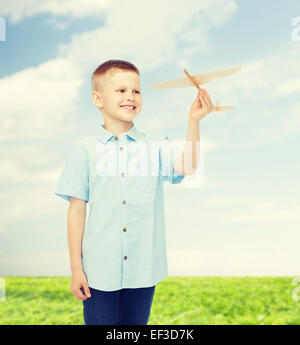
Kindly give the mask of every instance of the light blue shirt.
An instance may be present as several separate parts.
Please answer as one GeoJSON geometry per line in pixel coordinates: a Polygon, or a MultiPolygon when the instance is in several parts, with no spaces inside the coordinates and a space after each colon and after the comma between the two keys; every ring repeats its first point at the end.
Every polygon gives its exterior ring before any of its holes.
{"type": "Polygon", "coordinates": [[[163,182],[168,181],[173,184],[180,183],[185,176],[175,172],[173,168],[174,161],[182,151],[173,145],[167,137],[162,140],[154,140],[138,130],[134,124],[129,131],[120,138],[105,129],[102,123],[97,126],[97,135],[82,141],[76,145],[66,162],[54,194],[69,201],[71,196],[84,200],[88,202],[89,210],[84,232],[82,244],[82,266],[88,281],[88,286],[98,290],[111,291],[127,288],[137,288],[153,286],[168,276],[167,257],[165,235],[165,220],[163,182]]]}

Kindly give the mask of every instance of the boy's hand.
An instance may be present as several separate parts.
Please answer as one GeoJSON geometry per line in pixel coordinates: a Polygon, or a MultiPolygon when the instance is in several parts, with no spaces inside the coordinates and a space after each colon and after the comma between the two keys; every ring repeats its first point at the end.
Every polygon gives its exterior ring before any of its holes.
{"type": "Polygon", "coordinates": [[[208,93],[205,89],[201,88],[198,91],[198,93],[196,98],[191,106],[189,116],[190,114],[190,119],[195,120],[200,120],[204,117],[209,113],[214,110],[214,106],[211,101],[210,97],[208,93]]]}
{"type": "Polygon", "coordinates": [[[77,271],[74,273],[72,273],[71,283],[70,287],[71,291],[77,300],[85,300],[91,296],[86,277],[84,272],[81,270],[82,271],[77,271]]]}

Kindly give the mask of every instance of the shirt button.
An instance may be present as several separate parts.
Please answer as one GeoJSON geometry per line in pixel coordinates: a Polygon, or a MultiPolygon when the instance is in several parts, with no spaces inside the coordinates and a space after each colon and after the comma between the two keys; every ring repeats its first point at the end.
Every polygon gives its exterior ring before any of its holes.
{"type": "Polygon", "coordinates": [[[126,232],[127,231],[127,227],[123,227],[123,231],[126,232]]]}
{"type": "Polygon", "coordinates": [[[124,256],[123,259],[126,260],[127,260],[127,256],[124,256]]]}
{"type": "Polygon", "coordinates": [[[115,136],[115,140],[118,140],[119,139],[118,136],[115,136]]]}
{"type": "Polygon", "coordinates": [[[126,175],[124,174],[126,173],[122,172],[121,175],[123,177],[126,175]]]}
{"type": "Polygon", "coordinates": [[[126,204],[126,200],[123,200],[122,203],[125,204],[126,204]]]}

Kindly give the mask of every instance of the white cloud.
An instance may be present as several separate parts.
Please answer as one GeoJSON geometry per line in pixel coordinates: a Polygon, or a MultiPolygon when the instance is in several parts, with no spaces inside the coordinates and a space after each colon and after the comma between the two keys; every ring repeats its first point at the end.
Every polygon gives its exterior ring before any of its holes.
{"type": "Polygon", "coordinates": [[[141,70],[147,71],[169,61],[176,60],[179,51],[183,55],[182,49],[188,48],[197,39],[197,45],[193,45],[200,51],[209,47],[207,36],[209,29],[218,25],[232,16],[236,9],[235,1],[213,0],[198,1],[192,0],[188,2],[177,2],[175,6],[173,1],[169,0],[162,1],[154,0],[150,2],[135,0],[123,0],[117,2],[113,2],[107,7],[105,27],[81,34],[73,35],[71,43],[60,45],[59,50],[60,54],[88,68],[92,65],[98,65],[100,61],[104,61],[112,57],[127,59],[137,64],[141,70]],[[179,47],[180,41],[187,46],[179,47]],[[219,13],[219,18],[215,18],[216,13],[219,13]]]}
{"type": "MultiPolygon", "coordinates": [[[[274,85],[274,90],[273,95],[274,97],[279,96],[283,96],[296,93],[300,94],[300,81],[299,77],[297,78],[291,78],[290,76],[290,78],[286,80],[282,80],[278,82],[274,85]]],[[[300,67],[299,69],[299,75],[300,73],[300,67]]]]}
{"type": "Polygon", "coordinates": [[[56,162],[59,154],[55,145],[60,128],[64,128],[65,132],[75,130],[78,125],[73,121],[71,114],[77,106],[76,102],[79,97],[79,89],[82,84],[82,77],[79,69],[69,61],[59,58],[41,64],[37,67],[31,67],[4,78],[0,79],[1,127],[1,147],[0,151],[2,159],[1,180],[5,185],[16,184],[31,184],[34,180],[35,184],[49,183],[57,178],[57,171],[50,168],[56,162]]]}
{"type": "Polygon", "coordinates": [[[31,18],[40,14],[50,14],[54,16],[70,16],[75,18],[92,17],[98,17],[103,16],[105,10],[113,0],[53,0],[49,1],[29,0],[11,0],[4,2],[4,1],[0,3],[0,12],[3,17],[8,17],[12,23],[17,23],[27,18],[31,18]]]}
{"type": "Polygon", "coordinates": [[[299,103],[298,96],[300,88],[300,68],[299,59],[300,45],[291,49],[285,50],[275,55],[268,56],[263,59],[257,59],[246,64],[242,64],[243,70],[239,73],[224,79],[217,80],[203,86],[208,91],[213,102],[217,100],[221,100],[221,105],[234,105],[236,110],[228,112],[212,113],[205,121],[211,125],[210,134],[228,144],[232,142],[233,136],[235,142],[244,147],[256,145],[256,147],[273,142],[278,142],[286,138],[287,133],[295,133],[300,131],[299,115],[299,103]],[[212,119],[217,116],[219,118],[218,127],[212,119]],[[254,141],[251,139],[255,137],[254,141]]]}
{"type": "Polygon", "coordinates": [[[1,141],[5,141],[10,138],[20,138],[29,133],[33,140],[41,135],[38,131],[43,131],[42,135],[49,133],[58,127],[68,124],[67,117],[75,107],[75,103],[79,96],[78,91],[83,82],[80,70],[71,62],[61,58],[40,64],[38,67],[31,67],[4,78],[0,79],[1,126],[1,141]]]}
{"type": "MultiPolygon", "coordinates": [[[[0,87],[2,114],[3,117],[2,122],[6,134],[18,137],[25,135],[28,130],[34,138],[39,136],[38,130],[44,130],[49,133],[61,126],[68,124],[67,119],[71,112],[75,109],[79,94],[78,93],[79,89],[82,84],[82,80],[80,72],[72,63],[63,59],[58,59],[43,63],[35,68],[29,68],[0,80],[0,87]]],[[[1,138],[5,140],[6,135],[1,138]]]]}
{"type": "Polygon", "coordinates": [[[300,76],[300,65],[298,62],[298,58],[300,50],[300,44],[298,48],[290,49],[279,54],[270,56],[263,59],[258,59],[252,62],[242,65],[242,71],[225,79],[217,80],[213,82],[213,93],[223,95],[225,100],[234,104],[240,104],[241,106],[246,102],[253,102],[253,98],[257,102],[265,102],[275,101],[286,96],[299,94],[300,86],[299,80],[300,76]]]}

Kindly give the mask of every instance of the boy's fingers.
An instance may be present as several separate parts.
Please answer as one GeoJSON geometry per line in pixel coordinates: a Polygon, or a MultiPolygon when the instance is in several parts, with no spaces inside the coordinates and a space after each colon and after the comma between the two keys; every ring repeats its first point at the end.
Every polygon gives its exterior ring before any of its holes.
{"type": "Polygon", "coordinates": [[[212,102],[208,93],[205,89],[201,89],[204,95],[205,95],[205,99],[208,105],[208,107],[212,108],[214,107],[212,102]]]}
{"type": "Polygon", "coordinates": [[[83,294],[83,288],[78,288],[80,289],[77,289],[75,293],[75,297],[79,300],[84,300],[88,298],[83,294]]]}
{"type": "Polygon", "coordinates": [[[90,297],[91,297],[90,291],[87,283],[88,282],[83,279],[82,280],[80,283],[74,284],[73,288],[71,284],[71,291],[76,299],[79,300],[85,300],[90,297]]]}
{"type": "Polygon", "coordinates": [[[199,93],[195,100],[195,103],[198,104],[200,100],[200,103],[202,107],[204,106],[203,101],[201,97],[200,93],[199,93]]]}
{"type": "Polygon", "coordinates": [[[198,92],[202,105],[202,107],[208,107],[208,104],[205,96],[202,90],[203,89],[199,89],[199,94],[198,92]]]}
{"type": "Polygon", "coordinates": [[[87,282],[84,282],[83,285],[85,296],[90,297],[91,297],[91,295],[87,282]]]}

